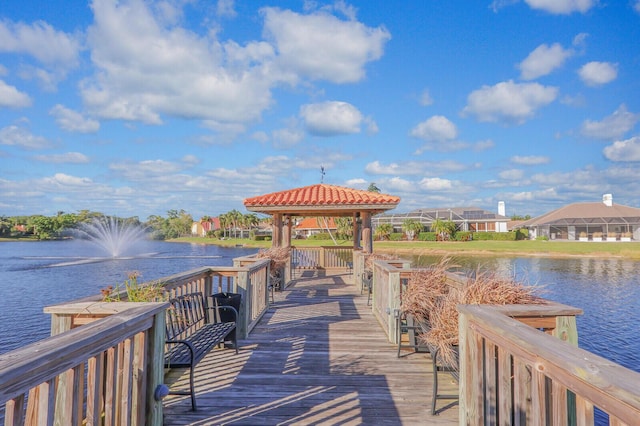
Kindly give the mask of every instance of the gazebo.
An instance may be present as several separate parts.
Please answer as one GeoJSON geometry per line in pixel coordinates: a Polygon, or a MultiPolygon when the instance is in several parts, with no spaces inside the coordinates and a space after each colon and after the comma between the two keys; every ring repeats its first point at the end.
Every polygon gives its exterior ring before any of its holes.
{"type": "Polygon", "coordinates": [[[268,214],[273,216],[273,232],[272,247],[290,247],[291,241],[292,217],[353,217],[354,250],[360,248],[360,242],[358,236],[361,236],[363,244],[362,249],[364,253],[372,253],[373,247],[373,239],[371,225],[371,216],[395,208],[400,201],[399,197],[370,191],[358,190],[339,186],[324,184],[317,184],[258,196],[245,199],[244,204],[246,209],[253,212],[268,214]]]}

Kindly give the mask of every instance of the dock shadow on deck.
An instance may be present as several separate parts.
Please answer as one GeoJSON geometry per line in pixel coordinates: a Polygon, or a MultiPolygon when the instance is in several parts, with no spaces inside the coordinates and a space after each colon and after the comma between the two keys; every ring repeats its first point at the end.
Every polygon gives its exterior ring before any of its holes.
{"type": "MultiPolygon", "coordinates": [[[[352,424],[401,425],[458,424],[458,408],[453,402],[437,416],[430,416],[430,408],[433,377],[429,355],[418,353],[396,358],[396,347],[388,342],[384,333],[366,304],[367,296],[361,295],[350,274],[319,276],[307,272],[291,286],[278,294],[276,301],[247,339],[240,342],[240,354],[230,350],[213,350],[196,368],[197,412],[193,412],[188,397],[171,396],[165,399],[164,425],[267,425],[352,424]]],[[[174,386],[185,386],[188,379],[184,371],[172,371],[166,381],[174,386]]],[[[444,379],[442,390],[455,392],[456,385],[444,379]]],[[[445,407],[449,402],[440,402],[438,407],[445,407]]]]}

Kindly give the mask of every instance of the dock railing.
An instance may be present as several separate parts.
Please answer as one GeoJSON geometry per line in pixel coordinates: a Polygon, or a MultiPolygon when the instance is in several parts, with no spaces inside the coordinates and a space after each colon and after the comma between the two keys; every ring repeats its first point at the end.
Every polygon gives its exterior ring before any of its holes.
{"type": "MultiPolygon", "coordinates": [[[[594,424],[595,407],[608,414],[612,425],[637,424],[640,414],[640,374],[579,348],[576,316],[583,314],[581,309],[549,301],[540,305],[459,305],[460,379],[459,383],[460,409],[460,425],[488,425],[501,424],[528,425],[532,424],[583,425],[594,424]]],[[[376,260],[369,263],[373,265],[373,293],[371,309],[391,343],[398,343],[395,314],[399,312],[403,290],[413,270],[401,261],[376,260]]],[[[354,256],[354,271],[364,271],[365,257],[357,253],[354,256]]],[[[452,286],[461,285],[465,277],[451,273],[447,279],[452,286]]]]}
{"type": "Polygon", "coordinates": [[[349,263],[353,264],[353,248],[340,246],[324,246],[320,247],[293,247],[291,256],[292,262],[292,268],[297,269],[319,269],[332,270],[341,269],[348,270],[349,263]]]}
{"type": "Polygon", "coordinates": [[[83,424],[96,425],[162,425],[162,401],[154,397],[155,391],[163,382],[163,353],[166,303],[104,303],[113,314],[65,333],[56,335],[13,351],[0,355],[0,402],[3,406],[4,425],[47,425],[60,424],[79,425],[83,424]]]}
{"type": "Polygon", "coordinates": [[[559,339],[511,317],[509,307],[498,307],[482,305],[459,305],[460,364],[460,425],[528,424],[585,425],[594,425],[594,406],[609,414],[609,425],[637,425],[640,418],[640,374],[561,340],[567,331],[559,328],[553,332],[559,339]]]}
{"type": "MultiPolygon", "coordinates": [[[[241,294],[241,301],[237,329],[239,339],[245,338],[257,323],[268,307],[270,302],[268,291],[268,273],[269,263],[268,259],[255,259],[237,267],[204,267],[158,279],[147,284],[161,284],[166,293],[167,298],[193,292],[202,292],[206,297],[219,293],[236,293],[241,294]]],[[[100,294],[78,300],[47,307],[43,310],[51,315],[51,334],[57,334],[110,315],[109,311],[104,311],[97,308],[102,300],[100,294]]]]}

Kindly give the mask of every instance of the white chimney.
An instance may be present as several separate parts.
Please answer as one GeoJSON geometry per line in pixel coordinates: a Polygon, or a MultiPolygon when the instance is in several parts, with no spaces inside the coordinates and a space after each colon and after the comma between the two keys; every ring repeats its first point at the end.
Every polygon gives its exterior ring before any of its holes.
{"type": "Polygon", "coordinates": [[[505,203],[504,201],[499,201],[498,204],[498,214],[502,216],[506,216],[506,212],[505,203]]]}
{"type": "Polygon", "coordinates": [[[613,199],[612,194],[604,194],[603,197],[603,202],[606,206],[611,207],[613,204],[613,199]]]}

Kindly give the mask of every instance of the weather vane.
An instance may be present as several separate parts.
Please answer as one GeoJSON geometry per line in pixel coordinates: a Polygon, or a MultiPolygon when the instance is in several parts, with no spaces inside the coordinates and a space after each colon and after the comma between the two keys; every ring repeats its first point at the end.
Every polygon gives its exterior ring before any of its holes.
{"type": "Polygon", "coordinates": [[[325,171],[324,166],[321,166],[321,183],[323,183],[323,180],[325,175],[325,171]]]}

